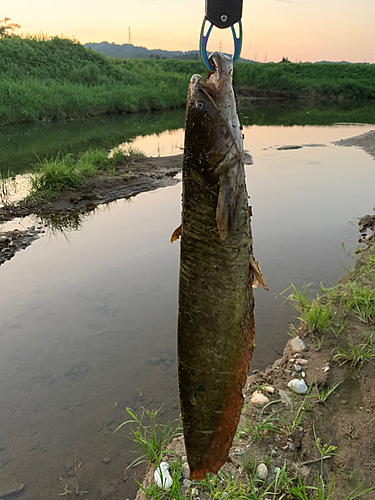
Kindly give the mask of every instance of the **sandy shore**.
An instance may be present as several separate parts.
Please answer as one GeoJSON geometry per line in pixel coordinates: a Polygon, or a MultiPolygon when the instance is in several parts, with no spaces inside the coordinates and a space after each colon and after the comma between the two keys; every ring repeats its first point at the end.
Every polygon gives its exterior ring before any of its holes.
{"type": "Polygon", "coordinates": [[[347,146],[345,147],[354,146],[359,147],[375,158],[375,129],[366,133],[350,138],[337,141],[334,144],[341,146],[347,146]]]}

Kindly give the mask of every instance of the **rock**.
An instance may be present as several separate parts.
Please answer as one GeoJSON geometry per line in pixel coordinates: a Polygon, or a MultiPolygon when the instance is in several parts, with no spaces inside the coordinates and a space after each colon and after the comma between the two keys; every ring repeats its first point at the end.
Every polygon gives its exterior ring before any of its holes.
{"type": "Polygon", "coordinates": [[[266,479],[268,474],[268,470],[267,466],[263,463],[260,463],[257,467],[257,472],[259,479],[264,480],[266,479]]]}
{"type": "Polygon", "coordinates": [[[277,455],[277,450],[275,449],[274,448],[271,452],[271,457],[276,457],[277,455]]]}
{"type": "Polygon", "coordinates": [[[199,494],[199,490],[197,488],[193,488],[191,491],[192,496],[197,496],[199,494]]]}
{"type": "Polygon", "coordinates": [[[3,498],[12,497],[16,495],[18,495],[24,491],[26,485],[25,484],[21,484],[18,488],[15,488],[11,490],[3,492],[4,491],[0,491],[0,496],[1,500],[3,498]]]}
{"type": "Polygon", "coordinates": [[[304,379],[306,376],[306,374],[303,370],[301,374],[304,379]]]}
{"type": "Polygon", "coordinates": [[[150,359],[152,365],[156,366],[160,364],[161,360],[159,357],[152,357],[151,360],[150,359]]]}
{"type": "Polygon", "coordinates": [[[295,447],[293,443],[291,442],[289,443],[288,444],[289,450],[293,452],[295,451],[295,447]]]}
{"type": "Polygon", "coordinates": [[[183,463],[181,467],[181,473],[183,478],[185,479],[189,479],[190,473],[189,465],[187,463],[183,463]]]}
{"type": "Polygon", "coordinates": [[[260,390],[253,392],[250,402],[256,405],[263,406],[269,402],[269,399],[265,396],[264,396],[260,390]]]}
{"type": "Polygon", "coordinates": [[[308,364],[308,360],[304,359],[298,359],[296,362],[298,365],[305,366],[308,364]]]}
{"type": "Polygon", "coordinates": [[[169,470],[169,465],[165,462],[161,462],[159,467],[155,470],[154,477],[157,484],[159,488],[161,488],[165,490],[169,490],[171,487],[173,483],[173,481],[170,475],[169,470]]]}
{"type": "Polygon", "coordinates": [[[297,336],[290,341],[290,345],[292,352],[296,353],[300,353],[306,350],[307,350],[306,344],[297,336]]]}
{"type": "Polygon", "coordinates": [[[295,363],[294,368],[295,372],[300,372],[302,369],[302,367],[296,364],[295,363]]]}
{"type": "Polygon", "coordinates": [[[308,390],[308,388],[304,380],[294,379],[288,383],[288,387],[298,394],[306,394],[308,390]]]}
{"type": "Polygon", "coordinates": [[[183,486],[187,488],[190,488],[192,483],[189,479],[184,479],[183,482],[183,486]]]}
{"type": "Polygon", "coordinates": [[[275,391],[274,387],[270,386],[265,386],[265,391],[268,393],[273,394],[275,391]]]}
{"type": "Polygon", "coordinates": [[[106,457],[102,459],[102,462],[105,464],[110,464],[111,462],[111,458],[107,457],[106,457]]]}
{"type": "Polygon", "coordinates": [[[292,401],[289,395],[283,390],[279,389],[279,391],[280,399],[282,403],[286,408],[290,408],[292,405],[292,401]]]}

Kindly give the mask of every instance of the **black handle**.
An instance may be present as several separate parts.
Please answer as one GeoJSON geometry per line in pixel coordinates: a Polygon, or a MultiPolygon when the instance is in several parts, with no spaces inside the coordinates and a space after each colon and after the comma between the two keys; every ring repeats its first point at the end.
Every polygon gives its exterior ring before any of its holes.
{"type": "Polygon", "coordinates": [[[243,0],[206,0],[206,16],[207,20],[217,27],[221,29],[228,28],[232,26],[236,23],[240,21],[242,17],[243,0]]]}

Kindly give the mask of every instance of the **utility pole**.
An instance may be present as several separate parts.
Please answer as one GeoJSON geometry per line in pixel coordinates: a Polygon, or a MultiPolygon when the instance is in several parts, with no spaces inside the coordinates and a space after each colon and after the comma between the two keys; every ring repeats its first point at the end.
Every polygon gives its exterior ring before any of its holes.
{"type": "Polygon", "coordinates": [[[131,44],[131,28],[129,25],[128,30],[128,44],[131,44]]]}
{"type": "Polygon", "coordinates": [[[265,53],[265,63],[267,63],[267,55],[269,54],[265,53]]]}
{"type": "Polygon", "coordinates": [[[257,59],[257,54],[255,54],[254,62],[255,61],[256,63],[257,59]]]}
{"type": "Polygon", "coordinates": [[[222,41],[220,41],[219,44],[219,51],[221,54],[222,50],[222,41]]]}

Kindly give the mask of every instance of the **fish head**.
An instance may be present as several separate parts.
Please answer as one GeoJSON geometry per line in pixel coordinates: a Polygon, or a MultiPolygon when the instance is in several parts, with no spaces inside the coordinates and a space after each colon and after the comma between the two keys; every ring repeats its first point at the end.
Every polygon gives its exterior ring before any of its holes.
{"type": "Polygon", "coordinates": [[[184,143],[194,155],[210,165],[214,166],[219,164],[225,157],[233,146],[233,139],[237,142],[240,132],[240,128],[237,115],[236,100],[232,86],[233,64],[232,58],[218,52],[214,52],[210,59],[215,68],[215,72],[209,72],[205,81],[199,74],[193,75],[190,81],[187,101],[186,134],[189,138],[189,144],[184,143]]]}

